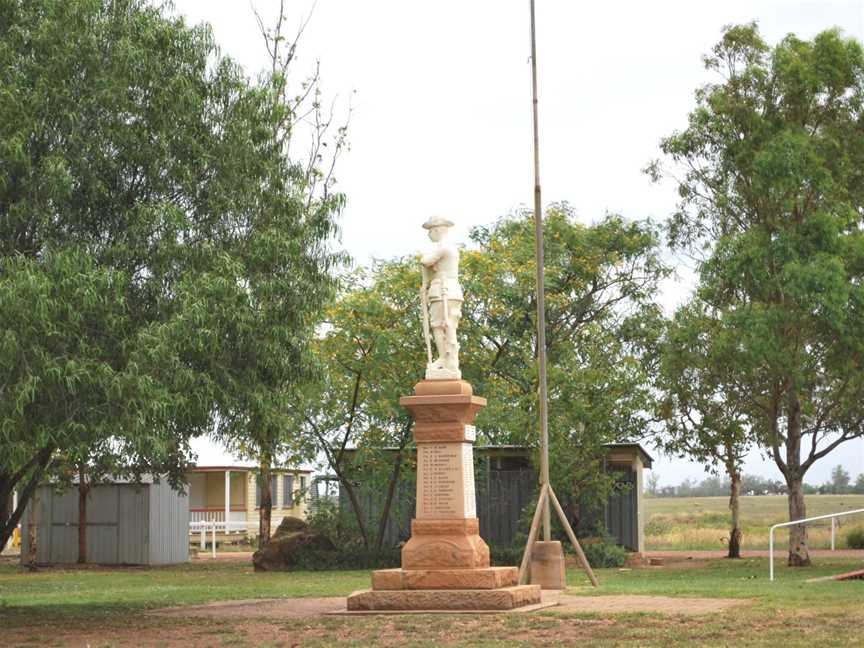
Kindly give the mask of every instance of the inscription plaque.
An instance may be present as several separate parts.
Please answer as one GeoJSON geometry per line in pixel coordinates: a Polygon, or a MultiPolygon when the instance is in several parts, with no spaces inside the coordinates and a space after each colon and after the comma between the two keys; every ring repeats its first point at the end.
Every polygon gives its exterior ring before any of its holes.
{"type": "Polygon", "coordinates": [[[463,443],[462,448],[463,486],[464,490],[464,504],[463,509],[464,517],[469,518],[476,517],[476,505],[475,486],[472,443],[463,443]]]}
{"type": "Polygon", "coordinates": [[[476,507],[474,487],[473,456],[472,446],[468,443],[418,443],[418,482],[417,519],[476,518],[476,507]]]}

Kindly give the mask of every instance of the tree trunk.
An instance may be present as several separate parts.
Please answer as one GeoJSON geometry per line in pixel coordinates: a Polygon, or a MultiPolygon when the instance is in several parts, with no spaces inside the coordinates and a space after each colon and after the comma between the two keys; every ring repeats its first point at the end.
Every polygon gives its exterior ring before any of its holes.
{"type": "Polygon", "coordinates": [[[34,493],[30,500],[29,511],[28,538],[28,570],[34,573],[37,569],[37,515],[36,511],[38,504],[37,497],[34,493]]]}
{"type": "Polygon", "coordinates": [[[263,453],[261,458],[260,467],[260,475],[261,501],[259,511],[259,547],[262,547],[269,543],[271,535],[272,500],[271,483],[271,461],[268,453],[263,453]]]}
{"type": "Polygon", "coordinates": [[[347,493],[358,524],[358,528],[360,532],[365,548],[369,549],[369,540],[368,533],[363,516],[363,512],[354,485],[346,478],[337,472],[341,485],[345,488],[347,493]]]}
{"type": "MultiPolygon", "coordinates": [[[[4,528],[7,522],[12,515],[11,505],[12,503],[12,491],[10,485],[11,481],[7,474],[0,472],[0,531],[4,528]]],[[[0,548],[4,547],[6,543],[0,543],[0,548]]]]}
{"type": "Polygon", "coordinates": [[[389,483],[385,500],[380,519],[376,542],[376,550],[381,551],[384,542],[384,538],[389,520],[393,500],[397,484],[400,476],[403,457],[403,451],[401,447],[397,454],[389,483]]]}
{"type": "Polygon", "coordinates": [[[87,500],[90,487],[86,480],[86,472],[82,463],[78,471],[79,482],[78,483],[78,557],[77,562],[84,565],[87,561],[87,500]]]}
{"type": "Polygon", "coordinates": [[[7,544],[32,498],[46,468],[50,462],[54,448],[49,445],[44,448],[31,459],[26,466],[8,480],[7,489],[8,487],[10,495],[16,484],[22,483],[27,472],[30,472],[30,476],[27,480],[24,488],[19,490],[17,508],[11,512],[10,516],[4,520],[0,519],[0,548],[7,544]]]}
{"type": "Polygon", "coordinates": [[[737,559],[741,557],[741,544],[742,532],[740,528],[740,495],[742,478],[740,472],[732,471],[730,475],[731,480],[729,505],[731,514],[731,522],[730,535],[728,549],[728,558],[733,559],[737,559]]]}
{"type": "MultiPolygon", "coordinates": [[[[806,518],[806,509],[803,491],[803,479],[804,475],[801,468],[802,413],[799,399],[794,392],[790,392],[787,399],[786,470],[786,479],[788,490],[789,521],[806,518]]],[[[807,545],[807,535],[806,524],[789,527],[789,544],[788,565],[792,567],[810,566],[811,562],[807,545]]]]}
{"type": "MultiPolygon", "coordinates": [[[[809,566],[811,562],[807,545],[807,534],[806,523],[789,527],[789,543],[788,566],[793,567],[809,566]]],[[[803,490],[803,477],[797,473],[790,473],[790,477],[787,481],[789,510],[790,521],[806,518],[806,509],[803,490]]]]}

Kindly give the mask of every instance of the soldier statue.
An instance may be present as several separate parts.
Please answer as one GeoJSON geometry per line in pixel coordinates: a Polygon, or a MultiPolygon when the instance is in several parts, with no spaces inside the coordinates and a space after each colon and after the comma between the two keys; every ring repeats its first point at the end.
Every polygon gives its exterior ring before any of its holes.
{"type": "Polygon", "coordinates": [[[459,249],[447,239],[449,228],[453,226],[452,222],[441,217],[431,217],[423,226],[433,244],[421,257],[422,281],[421,294],[424,330],[428,362],[426,372],[426,379],[462,379],[459,368],[457,330],[460,319],[463,296],[458,279],[459,249]],[[438,355],[437,361],[432,360],[430,329],[438,355]]]}

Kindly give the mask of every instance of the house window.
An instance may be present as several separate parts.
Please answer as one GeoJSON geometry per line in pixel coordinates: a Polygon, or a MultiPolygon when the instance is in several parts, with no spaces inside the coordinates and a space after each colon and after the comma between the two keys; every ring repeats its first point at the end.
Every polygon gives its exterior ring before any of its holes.
{"type": "MultiPolygon", "coordinates": [[[[277,508],[277,478],[275,475],[271,475],[270,483],[271,497],[271,504],[273,508],[277,508]]],[[[256,485],[255,502],[256,508],[261,508],[262,490],[260,486],[260,481],[256,479],[256,485]]]]}
{"type": "Polygon", "coordinates": [[[307,480],[306,476],[300,476],[299,478],[300,490],[300,494],[303,499],[307,498],[306,497],[307,480]]]}
{"type": "Polygon", "coordinates": [[[283,508],[293,508],[294,504],[293,493],[293,475],[283,475],[283,508]]]}

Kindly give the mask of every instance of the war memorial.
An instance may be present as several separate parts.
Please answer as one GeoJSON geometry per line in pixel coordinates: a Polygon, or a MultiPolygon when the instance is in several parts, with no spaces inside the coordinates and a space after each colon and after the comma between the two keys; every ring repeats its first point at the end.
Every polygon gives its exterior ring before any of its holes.
{"type": "Polygon", "coordinates": [[[375,571],[372,575],[372,589],[354,593],[348,599],[348,610],[507,610],[540,603],[541,585],[518,585],[518,567],[491,567],[489,548],[480,536],[475,499],[473,444],[476,439],[474,420],[487,401],[473,393],[472,386],[460,376],[457,333],[463,296],[458,277],[459,250],[447,237],[452,221],[433,216],[424,225],[433,244],[421,257],[422,282],[421,293],[423,328],[428,360],[424,379],[415,386],[414,395],[401,397],[400,402],[414,417],[414,440],[417,445],[417,509],[411,524],[411,537],[401,551],[402,568],[375,571]],[[439,357],[432,361],[432,339],[439,357]]]}

